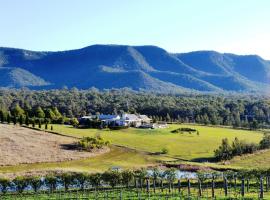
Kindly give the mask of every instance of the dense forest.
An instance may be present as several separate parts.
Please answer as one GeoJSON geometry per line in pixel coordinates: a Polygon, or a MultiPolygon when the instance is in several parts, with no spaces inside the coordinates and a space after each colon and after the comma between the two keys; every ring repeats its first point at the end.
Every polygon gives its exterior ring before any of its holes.
{"type": "Polygon", "coordinates": [[[128,89],[114,90],[108,90],[100,91],[94,88],[87,90],[79,90],[74,88],[69,90],[68,89],[36,91],[26,89],[16,90],[0,90],[0,111],[12,114],[12,110],[18,106],[23,109],[26,114],[30,117],[36,117],[34,110],[42,110],[57,108],[62,115],[68,117],[79,117],[84,115],[100,113],[104,114],[125,112],[134,113],[146,114],[156,121],[161,121],[194,122],[203,124],[224,125],[229,125],[237,127],[246,127],[254,129],[263,126],[270,125],[270,102],[267,97],[258,97],[250,95],[209,95],[192,94],[176,95],[135,92],[128,89]]]}

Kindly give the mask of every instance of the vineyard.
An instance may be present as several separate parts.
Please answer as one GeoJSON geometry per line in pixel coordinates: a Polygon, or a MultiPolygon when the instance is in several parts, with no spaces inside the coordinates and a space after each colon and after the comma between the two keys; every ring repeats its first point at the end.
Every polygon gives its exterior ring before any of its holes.
{"type": "Polygon", "coordinates": [[[178,171],[174,169],[168,169],[164,171],[158,169],[154,169],[150,171],[145,169],[134,171],[108,171],[101,174],[66,173],[62,174],[48,175],[44,177],[18,177],[13,180],[1,179],[0,184],[1,193],[0,199],[10,200],[17,199],[72,199],[270,199],[270,171],[255,170],[235,172],[231,171],[227,172],[204,172],[190,173],[185,176],[179,176],[178,171]]]}

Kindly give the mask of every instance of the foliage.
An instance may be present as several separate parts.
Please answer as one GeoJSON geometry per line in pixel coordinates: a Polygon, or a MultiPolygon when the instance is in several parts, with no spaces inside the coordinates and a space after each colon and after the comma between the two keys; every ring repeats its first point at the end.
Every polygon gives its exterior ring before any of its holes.
{"type": "Polygon", "coordinates": [[[12,182],[14,183],[16,191],[20,193],[22,193],[27,186],[28,184],[28,179],[27,177],[19,176],[20,177],[16,177],[12,182]]]}
{"type": "Polygon", "coordinates": [[[219,148],[214,151],[216,159],[219,160],[229,160],[233,158],[235,156],[240,156],[244,154],[253,153],[259,149],[259,145],[252,143],[246,143],[245,141],[241,141],[236,137],[232,143],[232,145],[230,145],[228,139],[226,138],[222,140],[222,144],[219,147],[219,148]]]}
{"type": "Polygon", "coordinates": [[[269,149],[270,147],[270,134],[264,134],[264,136],[262,140],[260,142],[260,149],[269,149]]]}
{"type": "Polygon", "coordinates": [[[85,137],[81,139],[78,143],[79,148],[83,149],[81,150],[91,151],[95,149],[100,149],[104,147],[109,145],[110,144],[109,141],[105,141],[102,137],[98,136],[94,137],[85,137]]]}
{"type": "Polygon", "coordinates": [[[0,177],[0,187],[1,191],[3,194],[7,193],[8,187],[12,186],[11,185],[11,181],[9,179],[3,178],[0,177]]]}
{"type": "Polygon", "coordinates": [[[169,152],[168,148],[164,147],[162,148],[160,153],[163,154],[168,154],[169,152]]]}
{"type": "Polygon", "coordinates": [[[121,183],[122,177],[121,173],[115,170],[108,170],[110,171],[105,171],[102,175],[102,180],[104,180],[106,184],[107,182],[111,187],[115,187],[116,185],[121,183]]]}
{"type": "Polygon", "coordinates": [[[250,95],[243,96],[239,95],[224,96],[202,95],[164,95],[140,92],[133,92],[129,90],[121,90],[99,91],[97,89],[81,90],[74,89],[68,90],[65,89],[61,90],[34,91],[26,90],[0,90],[0,110],[4,111],[5,115],[16,107],[16,104],[24,110],[24,114],[28,114],[29,118],[36,116],[34,110],[39,107],[45,111],[46,118],[57,120],[64,116],[71,118],[78,117],[88,114],[96,114],[96,112],[105,113],[119,113],[123,112],[138,113],[142,113],[148,115],[155,121],[186,122],[194,122],[203,124],[226,125],[237,127],[244,127],[252,129],[257,129],[263,126],[270,124],[270,103],[266,97],[260,96],[258,97],[250,95]]]}

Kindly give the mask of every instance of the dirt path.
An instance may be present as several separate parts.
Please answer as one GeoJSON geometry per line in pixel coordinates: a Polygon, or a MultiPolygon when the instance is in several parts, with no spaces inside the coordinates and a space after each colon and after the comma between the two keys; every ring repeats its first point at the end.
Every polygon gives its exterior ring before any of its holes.
{"type": "Polygon", "coordinates": [[[104,153],[109,151],[109,149],[105,149],[98,152],[92,153],[86,152],[82,152],[75,150],[68,150],[62,146],[71,144],[77,141],[76,139],[52,134],[41,131],[38,131],[30,129],[12,125],[0,124],[0,166],[13,165],[21,164],[26,163],[55,162],[85,158],[97,155],[98,154],[104,153]]]}

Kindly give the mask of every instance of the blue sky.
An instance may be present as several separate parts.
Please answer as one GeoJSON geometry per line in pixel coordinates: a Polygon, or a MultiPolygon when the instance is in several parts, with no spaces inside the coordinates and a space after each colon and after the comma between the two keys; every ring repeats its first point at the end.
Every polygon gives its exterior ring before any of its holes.
{"type": "Polygon", "coordinates": [[[157,45],[171,52],[185,52],[197,50],[216,50],[222,52],[229,52],[241,54],[258,54],[265,58],[270,59],[270,0],[264,0],[0,0],[0,46],[23,48],[33,50],[64,50],[78,48],[94,44],[118,44],[141,45],[157,45]]]}

